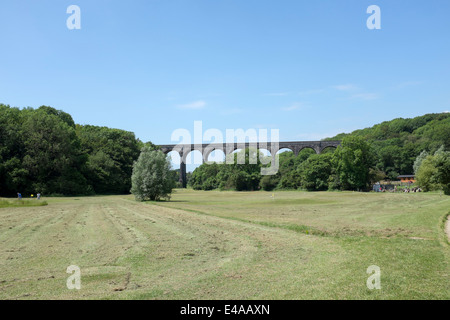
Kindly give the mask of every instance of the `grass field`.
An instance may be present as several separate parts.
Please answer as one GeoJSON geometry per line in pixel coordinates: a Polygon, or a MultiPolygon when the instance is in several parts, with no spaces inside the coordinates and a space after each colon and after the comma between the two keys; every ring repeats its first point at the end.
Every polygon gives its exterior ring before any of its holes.
{"type": "Polygon", "coordinates": [[[15,207],[29,207],[40,206],[44,206],[48,204],[46,201],[28,200],[20,200],[16,199],[12,200],[0,199],[0,208],[15,207]]]}
{"type": "Polygon", "coordinates": [[[296,299],[450,299],[450,247],[444,231],[445,218],[450,211],[450,197],[437,194],[411,194],[332,192],[315,193],[299,192],[276,192],[275,197],[265,192],[206,192],[177,189],[170,202],[136,202],[132,196],[118,196],[75,198],[47,198],[48,206],[0,208],[0,299],[296,299]],[[66,267],[77,264],[81,270],[81,290],[68,290],[66,267]],[[381,268],[381,290],[368,290],[366,269],[373,264],[381,268]]]}

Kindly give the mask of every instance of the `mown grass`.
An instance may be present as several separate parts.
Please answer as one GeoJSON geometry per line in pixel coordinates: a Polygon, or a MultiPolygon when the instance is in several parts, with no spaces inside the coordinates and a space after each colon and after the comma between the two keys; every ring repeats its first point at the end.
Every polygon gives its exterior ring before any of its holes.
{"type": "Polygon", "coordinates": [[[45,201],[31,200],[10,200],[0,199],[0,208],[19,207],[26,207],[45,206],[49,204],[45,201]]]}
{"type": "Polygon", "coordinates": [[[450,299],[450,248],[443,229],[450,207],[450,198],[434,194],[366,194],[347,192],[326,192],[312,193],[291,191],[270,193],[262,192],[206,192],[176,189],[170,202],[135,202],[133,196],[120,196],[48,199],[49,207],[0,208],[0,299],[308,299],[450,299]],[[81,270],[82,290],[67,290],[66,284],[68,265],[78,265],[81,270]],[[381,290],[369,290],[366,285],[368,266],[377,265],[381,270],[381,290]]]}

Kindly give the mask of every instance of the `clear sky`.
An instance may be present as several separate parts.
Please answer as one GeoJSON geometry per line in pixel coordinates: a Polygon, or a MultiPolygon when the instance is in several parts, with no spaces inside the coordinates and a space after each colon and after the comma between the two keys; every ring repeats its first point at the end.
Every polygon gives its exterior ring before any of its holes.
{"type": "Polygon", "coordinates": [[[69,112],[77,123],[112,127],[132,131],[142,140],[162,144],[171,143],[171,133],[178,128],[193,130],[194,120],[203,120],[203,128],[231,129],[272,128],[280,129],[280,140],[315,140],[366,127],[398,117],[411,117],[450,110],[450,1],[376,0],[152,0],[115,1],[111,0],[1,0],[0,5],[0,103],[21,107],[47,105],[69,112]],[[77,4],[81,10],[81,30],[69,30],[66,25],[68,5],[77,4]],[[381,30],[369,30],[365,24],[370,15],[366,11],[369,5],[378,5],[381,9],[381,30]]]}

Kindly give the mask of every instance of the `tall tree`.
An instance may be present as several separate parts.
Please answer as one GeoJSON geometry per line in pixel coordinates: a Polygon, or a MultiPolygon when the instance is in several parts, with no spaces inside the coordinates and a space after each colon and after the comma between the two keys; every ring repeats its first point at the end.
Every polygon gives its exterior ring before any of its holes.
{"type": "Polygon", "coordinates": [[[323,191],[329,189],[329,179],[332,173],[332,163],[333,153],[326,153],[328,154],[314,155],[310,156],[305,162],[303,162],[300,168],[301,174],[301,180],[302,186],[309,191],[323,191]]]}
{"type": "Polygon", "coordinates": [[[48,109],[38,109],[28,114],[23,124],[21,132],[24,142],[25,152],[22,162],[23,167],[27,172],[31,184],[25,188],[27,192],[55,193],[68,194],[82,194],[86,192],[86,180],[81,173],[81,169],[86,161],[86,157],[81,153],[80,142],[73,126],[59,116],[48,112],[48,109]]]}
{"type": "Polygon", "coordinates": [[[373,164],[373,155],[369,144],[364,139],[359,137],[350,136],[344,138],[341,144],[333,154],[333,163],[339,185],[344,190],[364,190],[369,186],[370,180],[370,169],[373,164]]]}
{"type": "Polygon", "coordinates": [[[132,132],[128,132],[123,130],[87,125],[83,126],[77,125],[76,130],[81,143],[82,152],[88,156],[87,163],[85,169],[85,174],[95,193],[106,194],[119,194],[128,193],[131,187],[131,177],[133,164],[138,158],[140,149],[143,145],[135,136],[132,132]]]}

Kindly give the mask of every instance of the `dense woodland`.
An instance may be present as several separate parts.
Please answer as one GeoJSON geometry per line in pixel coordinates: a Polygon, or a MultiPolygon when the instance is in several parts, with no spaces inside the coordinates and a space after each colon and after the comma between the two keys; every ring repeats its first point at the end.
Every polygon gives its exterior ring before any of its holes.
{"type": "MultiPolygon", "coordinates": [[[[138,159],[141,149],[146,145],[156,148],[150,142],[144,143],[135,137],[134,133],[112,128],[76,124],[69,114],[44,105],[38,109],[28,108],[20,109],[0,104],[0,196],[13,196],[20,192],[25,195],[39,192],[46,195],[81,195],[129,193],[131,186],[131,176],[134,162],[138,159]]],[[[291,189],[324,190],[332,189],[361,190],[368,188],[371,182],[387,178],[394,179],[400,174],[414,174],[414,161],[424,151],[431,156],[442,146],[447,152],[450,148],[450,113],[426,115],[412,119],[397,119],[379,124],[373,127],[334,137],[329,140],[343,140],[342,147],[316,156],[312,150],[304,150],[296,158],[291,151],[280,154],[280,170],[276,176],[260,176],[261,165],[241,165],[203,164],[189,176],[189,185],[196,189],[208,190],[215,189],[254,190],[291,189]]],[[[173,179],[177,179],[177,172],[173,171],[173,179]]],[[[429,158],[425,163],[431,163],[429,158]]]]}
{"type": "Polygon", "coordinates": [[[45,106],[35,109],[30,108],[20,109],[0,104],[0,196],[10,196],[20,192],[24,195],[40,193],[48,195],[72,195],[115,194],[128,193],[131,186],[131,177],[133,162],[139,157],[140,149],[145,145],[136,138],[133,133],[121,130],[87,125],[86,126],[75,124],[71,116],[64,112],[45,106]]]}

